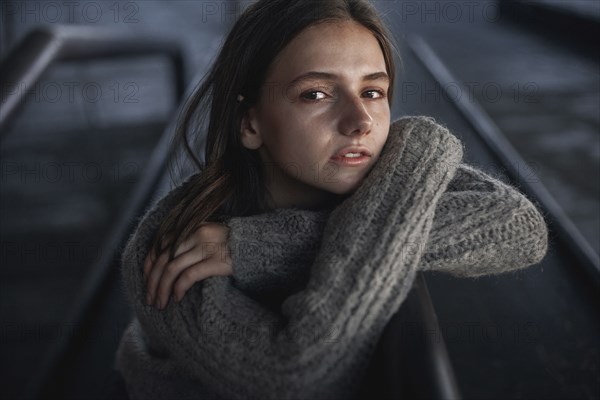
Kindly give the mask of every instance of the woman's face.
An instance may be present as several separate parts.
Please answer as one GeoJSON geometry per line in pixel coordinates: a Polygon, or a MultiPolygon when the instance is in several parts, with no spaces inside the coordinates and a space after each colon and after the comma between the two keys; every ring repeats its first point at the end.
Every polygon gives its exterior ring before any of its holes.
{"type": "Polygon", "coordinates": [[[272,207],[283,208],[292,206],[305,207],[318,207],[352,193],[377,161],[388,134],[390,123],[390,112],[387,95],[389,82],[383,55],[377,40],[369,30],[355,22],[332,23],[328,22],[306,28],[281,51],[271,64],[258,103],[248,111],[242,123],[241,136],[245,147],[258,150],[263,164],[267,187],[272,197],[272,207]],[[347,146],[361,146],[370,154],[354,164],[332,160],[334,156],[347,146]]]}

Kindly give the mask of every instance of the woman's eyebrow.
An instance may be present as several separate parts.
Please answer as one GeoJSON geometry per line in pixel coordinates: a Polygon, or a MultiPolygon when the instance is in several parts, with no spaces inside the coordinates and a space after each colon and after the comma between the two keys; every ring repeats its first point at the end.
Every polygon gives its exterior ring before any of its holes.
{"type": "MultiPolygon", "coordinates": [[[[325,80],[334,80],[339,79],[338,75],[332,73],[315,71],[310,71],[300,75],[292,80],[288,85],[292,86],[296,85],[303,81],[308,80],[316,80],[320,79],[325,80]]],[[[389,82],[389,75],[385,72],[381,71],[379,72],[371,73],[363,76],[361,81],[370,81],[383,80],[389,82]]]]}

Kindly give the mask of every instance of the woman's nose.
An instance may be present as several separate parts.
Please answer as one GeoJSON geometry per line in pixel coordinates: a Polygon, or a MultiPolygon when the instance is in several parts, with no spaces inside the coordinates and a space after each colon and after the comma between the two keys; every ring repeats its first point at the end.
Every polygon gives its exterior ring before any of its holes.
{"type": "Polygon", "coordinates": [[[346,135],[367,134],[370,132],[373,123],[373,119],[361,99],[357,97],[353,97],[348,100],[344,106],[345,110],[343,112],[341,131],[346,135]]]}

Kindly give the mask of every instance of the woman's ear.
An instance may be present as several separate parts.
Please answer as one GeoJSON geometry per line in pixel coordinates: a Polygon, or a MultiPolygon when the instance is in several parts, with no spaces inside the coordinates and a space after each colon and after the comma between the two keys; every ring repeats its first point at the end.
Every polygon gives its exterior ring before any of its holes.
{"type": "Polygon", "coordinates": [[[262,139],[258,125],[256,115],[256,111],[254,107],[252,107],[245,113],[243,117],[241,122],[240,135],[241,141],[244,147],[254,150],[259,148],[262,144],[262,139]]]}

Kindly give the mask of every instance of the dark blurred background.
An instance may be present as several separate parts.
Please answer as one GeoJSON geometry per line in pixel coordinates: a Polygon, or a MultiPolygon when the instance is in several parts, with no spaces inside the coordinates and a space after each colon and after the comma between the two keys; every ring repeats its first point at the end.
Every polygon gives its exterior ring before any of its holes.
{"type": "MultiPolygon", "coordinates": [[[[118,341],[131,316],[117,273],[119,251],[139,212],[171,187],[164,165],[167,139],[180,104],[175,73],[188,89],[197,83],[213,60],[229,28],[249,2],[227,1],[0,1],[0,56],[4,65],[27,34],[39,26],[84,25],[150,41],[165,41],[176,44],[184,60],[179,70],[161,50],[142,55],[65,60],[52,64],[34,85],[9,86],[2,80],[2,107],[15,90],[27,95],[20,109],[0,133],[0,395],[4,398],[44,397],[48,392],[64,398],[104,398],[116,380],[111,364],[118,341]]],[[[481,155],[494,151],[470,139],[452,104],[477,107],[479,120],[519,155],[520,178],[545,189],[573,230],[557,230],[548,257],[555,257],[556,276],[542,267],[506,280],[484,278],[478,285],[489,284],[497,294],[486,299],[492,306],[481,306],[477,296],[491,289],[471,283],[457,283],[453,296],[445,294],[450,281],[431,275],[430,289],[442,326],[470,326],[469,335],[462,329],[454,343],[445,335],[459,385],[465,398],[599,398],[598,323],[589,303],[598,297],[575,297],[591,290],[580,286],[595,279],[589,268],[571,283],[561,282],[562,272],[580,267],[581,259],[559,246],[566,235],[596,257],[600,251],[600,79],[597,36],[600,19],[600,2],[593,0],[571,1],[380,1],[373,1],[398,41],[405,64],[397,83],[393,119],[405,114],[431,114],[462,138],[473,153],[469,161],[504,180],[507,169],[497,158],[481,155]],[[423,71],[449,72],[444,82],[423,71]],[[529,306],[536,308],[519,319],[513,315],[529,306]],[[495,333],[489,341],[490,325],[495,333]]]]}

